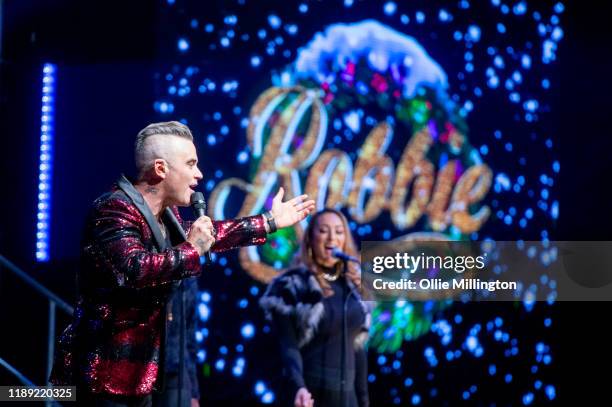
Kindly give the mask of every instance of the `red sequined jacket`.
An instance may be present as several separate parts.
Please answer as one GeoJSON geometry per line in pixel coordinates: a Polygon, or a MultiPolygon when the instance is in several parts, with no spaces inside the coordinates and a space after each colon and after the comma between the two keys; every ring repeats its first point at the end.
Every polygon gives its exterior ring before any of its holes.
{"type": "MultiPolygon", "coordinates": [[[[179,280],[199,275],[201,269],[199,253],[186,239],[182,221],[176,208],[167,209],[162,218],[173,246],[168,245],[155,218],[141,195],[126,178],[122,177],[113,189],[96,200],[87,220],[82,250],[82,264],[77,277],[79,296],[72,322],[59,338],[51,380],[56,385],[82,385],[92,393],[131,396],[143,396],[163,387],[163,357],[169,296],[179,280]]],[[[212,251],[221,251],[247,245],[262,244],[267,240],[263,216],[252,216],[239,219],[213,222],[217,235],[212,251]]]]}

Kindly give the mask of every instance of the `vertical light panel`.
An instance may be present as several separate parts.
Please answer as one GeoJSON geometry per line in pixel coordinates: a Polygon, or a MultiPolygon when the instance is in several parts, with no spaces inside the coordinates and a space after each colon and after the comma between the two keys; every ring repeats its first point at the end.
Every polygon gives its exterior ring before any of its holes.
{"type": "Polygon", "coordinates": [[[36,259],[40,262],[44,262],[49,260],[50,215],[51,211],[52,180],[53,160],[54,124],[54,112],[56,69],[54,64],[47,63],[43,65],[42,86],[41,120],[39,170],[36,240],[36,259]]]}

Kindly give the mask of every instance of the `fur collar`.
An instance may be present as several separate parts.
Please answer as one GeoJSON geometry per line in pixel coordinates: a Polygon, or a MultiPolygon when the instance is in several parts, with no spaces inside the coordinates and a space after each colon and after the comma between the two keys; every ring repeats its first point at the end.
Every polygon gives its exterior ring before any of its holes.
{"type": "MultiPolygon", "coordinates": [[[[287,271],[273,279],[259,302],[260,306],[264,309],[267,318],[271,320],[274,313],[294,316],[297,327],[298,335],[297,339],[299,349],[311,341],[324,314],[323,295],[321,287],[310,271],[304,268],[296,268],[287,271]]],[[[366,323],[363,328],[363,332],[359,334],[355,340],[355,346],[362,348],[367,340],[367,332],[369,325],[371,308],[362,300],[350,281],[349,285],[360,302],[366,317],[366,323]]]]}

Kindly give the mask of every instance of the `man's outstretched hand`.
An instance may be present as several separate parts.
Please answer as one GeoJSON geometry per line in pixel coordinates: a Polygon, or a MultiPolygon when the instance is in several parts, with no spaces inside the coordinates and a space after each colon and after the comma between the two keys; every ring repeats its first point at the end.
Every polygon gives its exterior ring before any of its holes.
{"type": "Polygon", "coordinates": [[[311,213],[315,210],[315,204],[314,200],[307,200],[308,196],[304,195],[299,196],[285,202],[281,202],[284,195],[284,189],[281,187],[273,199],[271,213],[278,229],[293,225],[303,220],[311,213]]]}

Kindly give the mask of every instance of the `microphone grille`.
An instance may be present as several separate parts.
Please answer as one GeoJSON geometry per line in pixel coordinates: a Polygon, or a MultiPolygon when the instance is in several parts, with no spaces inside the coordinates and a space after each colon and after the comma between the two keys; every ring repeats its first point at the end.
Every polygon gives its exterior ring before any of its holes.
{"type": "Polygon", "coordinates": [[[195,204],[201,204],[205,203],[203,193],[198,191],[199,192],[194,192],[191,196],[190,200],[192,205],[195,204]]]}

